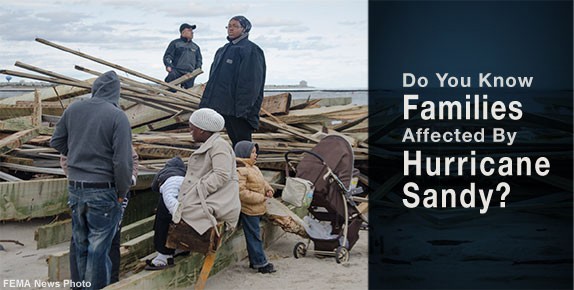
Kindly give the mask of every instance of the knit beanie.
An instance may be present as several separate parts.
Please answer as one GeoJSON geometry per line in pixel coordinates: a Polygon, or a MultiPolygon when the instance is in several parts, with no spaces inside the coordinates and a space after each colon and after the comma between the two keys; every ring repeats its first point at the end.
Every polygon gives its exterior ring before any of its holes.
{"type": "Polygon", "coordinates": [[[199,129],[206,131],[213,132],[217,132],[221,131],[224,127],[225,123],[224,118],[218,113],[212,109],[206,108],[201,108],[192,113],[189,119],[189,122],[199,129]]]}
{"type": "Polygon", "coordinates": [[[249,141],[245,140],[241,141],[236,144],[234,149],[236,157],[241,158],[250,158],[251,154],[252,151],[254,147],[256,148],[256,152],[259,151],[259,147],[256,143],[249,141]]]}
{"type": "Polygon", "coordinates": [[[252,26],[250,22],[246,17],[239,15],[231,18],[230,20],[235,20],[239,22],[244,29],[244,32],[247,33],[249,32],[252,27],[252,26]]]}

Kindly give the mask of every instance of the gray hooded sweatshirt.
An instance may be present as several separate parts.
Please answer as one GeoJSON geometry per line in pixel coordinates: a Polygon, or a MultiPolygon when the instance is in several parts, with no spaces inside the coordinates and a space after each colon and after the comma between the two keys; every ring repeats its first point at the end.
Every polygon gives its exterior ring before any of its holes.
{"type": "Polygon", "coordinates": [[[96,79],[92,87],[92,98],[72,103],[64,112],[54,131],[50,145],[68,158],[68,180],[92,182],[115,182],[116,187],[119,197],[124,197],[130,188],[133,163],[132,156],[131,126],[126,115],[118,106],[120,94],[120,83],[115,71],[109,71],[96,79]]]}

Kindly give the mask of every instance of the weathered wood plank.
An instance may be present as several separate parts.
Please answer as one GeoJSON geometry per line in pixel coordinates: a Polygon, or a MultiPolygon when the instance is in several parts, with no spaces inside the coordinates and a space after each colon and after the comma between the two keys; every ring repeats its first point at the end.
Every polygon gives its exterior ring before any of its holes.
{"type": "MultiPolygon", "coordinates": [[[[193,252],[190,256],[177,259],[174,267],[168,268],[161,271],[143,271],[123,279],[118,282],[108,286],[104,289],[136,289],[140,290],[153,289],[163,289],[179,287],[187,287],[195,283],[203,264],[204,256],[193,252]]],[[[247,256],[245,241],[242,229],[238,229],[222,245],[218,251],[215,263],[210,275],[213,275],[235,262],[247,256]]],[[[269,223],[261,223],[262,235],[265,247],[280,237],[284,233],[280,228],[269,223]]]]}
{"type": "Polygon", "coordinates": [[[71,240],[72,232],[72,228],[71,219],[60,221],[39,227],[36,229],[34,239],[37,243],[37,249],[41,249],[45,248],[64,242],[71,240]]]}
{"type": "Polygon", "coordinates": [[[0,154],[3,154],[9,152],[25,143],[29,140],[39,135],[39,129],[29,129],[27,130],[21,131],[13,134],[0,140],[0,154]]]}
{"type": "Polygon", "coordinates": [[[3,198],[0,199],[0,220],[22,220],[30,218],[42,217],[56,215],[67,211],[67,179],[61,178],[59,179],[36,180],[0,183],[0,194],[3,198]]]}
{"type": "MultiPolygon", "coordinates": [[[[51,216],[63,213],[68,211],[67,201],[68,197],[68,180],[65,178],[54,178],[56,179],[33,180],[10,182],[4,182],[0,183],[0,194],[3,198],[0,199],[0,221],[15,220],[23,220],[33,218],[51,216]]],[[[142,189],[149,188],[154,175],[154,173],[143,173],[138,176],[137,186],[133,189],[142,189]]],[[[150,207],[149,212],[145,217],[150,215],[157,199],[157,193],[150,193],[152,204],[146,207],[150,207]]],[[[137,199],[132,199],[133,203],[133,207],[127,209],[126,216],[130,212],[135,210],[137,199]]],[[[146,205],[141,205],[140,210],[141,214],[145,214],[144,209],[146,205]]],[[[143,192],[137,195],[146,195],[143,192]]],[[[146,200],[145,204],[150,203],[146,200]]]]}
{"type": "Polygon", "coordinates": [[[283,93],[276,95],[268,96],[264,97],[262,103],[261,108],[267,112],[271,114],[289,114],[289,109],[291,102],[291,98],[292,98],[290,93],[283,93]]]}
{"type": "MultiPolygon", "coordinates": [[[[58,98],[63,99],[69,98],[86,94],[87,94],[91,91],[88,89],[65,85],[57,85],[59,86],[49,87],[38,89],[39,96],[42,101],[57,101],[58,98]]],[[[1,99],[0,104],[4,104],[8,105],[10,104],[15,105],[19,101],[34,101],[34,92],[30,92],[19,96],[9,98],[1,99]]],[[[86,80],[86,82],[92,83],[95,79],[86,80]]]]}

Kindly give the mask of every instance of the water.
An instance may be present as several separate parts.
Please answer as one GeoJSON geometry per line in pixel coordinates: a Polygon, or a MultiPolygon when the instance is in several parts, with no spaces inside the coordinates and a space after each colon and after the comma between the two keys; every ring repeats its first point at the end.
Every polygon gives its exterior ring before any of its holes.
{"type": "Polygon", "coordinates": [[[368,105],[368,90],[286,90],[282,91],[276,90],[271,91],[265,91],[265,96],[273,95],[287,92],[292,94],[292,99],[306,99],[309,97],[312,99],[321,99],[332,98],[351,97],[352,99],[352,104],[359,105],[368,105]]]}

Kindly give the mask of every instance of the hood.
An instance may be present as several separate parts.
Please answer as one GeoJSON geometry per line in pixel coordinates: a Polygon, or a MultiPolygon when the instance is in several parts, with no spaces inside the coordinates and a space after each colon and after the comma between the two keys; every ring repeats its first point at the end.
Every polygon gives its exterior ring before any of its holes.
{"type": "Polygon", "coordinates": [[[158,192],[161,186],[169,177],[176,176],[185,176],[186,172],[186,167],[183,161],[180,157],[174,157],[166,162],[166,164],[155,176],[152,182],[151,187],[153,191],[158,192]]]}
{"type": "Polygon", "coordinates": [[[114,71],[108,71],[96,79],[93,84],[92,89],[92,99],[99,99],[113,104],[117,107],[119,107],[120,87],[120,83],[119,79],[117,75],[114,71]]]}

